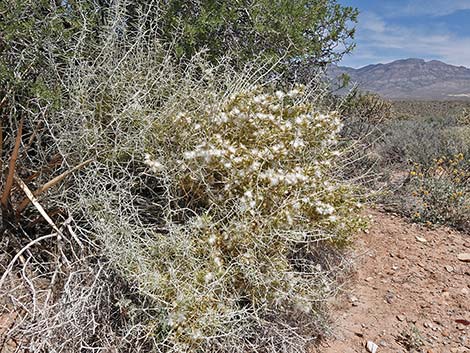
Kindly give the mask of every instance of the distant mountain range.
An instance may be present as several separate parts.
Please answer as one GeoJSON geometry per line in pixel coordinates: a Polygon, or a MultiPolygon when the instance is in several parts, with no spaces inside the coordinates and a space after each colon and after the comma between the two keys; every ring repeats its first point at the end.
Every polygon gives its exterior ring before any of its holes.
{"type": "Polygon", "coordinates": [[[357,69],[341,66],[331,65],[328,70],[328,74],[329,78],[334,79],[345,73],[349,75],[351,79],[351,84],[356,83],[361,90],[377,93],[386,98],[400,100],[445,100],[470,99],[470,69],[462,66],[453,66],[437,60],[427,61],[420,59],[404,59],[385,64],[380,64],[370,65],[357,69]]]}

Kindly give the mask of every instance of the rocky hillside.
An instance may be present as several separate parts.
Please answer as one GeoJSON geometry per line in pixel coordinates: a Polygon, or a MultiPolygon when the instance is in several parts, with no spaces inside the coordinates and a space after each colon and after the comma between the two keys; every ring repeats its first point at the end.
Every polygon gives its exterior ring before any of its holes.
{"type": "Polygon", "coordinates": [[[351,78],[351,83],[357,83],[362,90],[374,92],[391,99],[420,99],[424,100],[441,99],[470,99],[470,69],[462,66],[455,66],[447,64],[437,60],[427,61],[420,59],[407,59],[403,60],[399,60],[386,64],[380,64],[370,65],[357,69],[340,66],[333,66],[329,68],[328,76],[334,79],[344,73],[348,74],[351,78]]]}

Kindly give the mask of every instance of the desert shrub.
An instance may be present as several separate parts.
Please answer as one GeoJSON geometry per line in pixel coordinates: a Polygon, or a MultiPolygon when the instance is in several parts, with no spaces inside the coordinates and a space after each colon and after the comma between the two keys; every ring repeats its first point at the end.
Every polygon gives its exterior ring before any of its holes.
{"type": "Polygon", "coordinates": [[[362,191],[364,196],[371,199],[377,196],[375,190],[377,184],[383,179],[381,166],[383,157],[377,152],[377,146],[382,136],[381,129],[384,123],[390,119],[390,103],[379,96],[374,94],[364,93],[355,89],[345,96],[341,96],[328,92],[322,100],[321,104],[331,109],[339,112],[339,116],[343,125],[340,135],[339,141],[342,149],[341,158],[343,160],[342,167],[336,170],[336,177],[349,181],[353,180],[359,184],[367,188],[368,192],[362,191]]]}
{"type": "MultiPolygon", "coordinates": [[[[140,160],[152,177],[143,178],[121,175],[121,180],[105,178],[86,182],[79,194],[92,207],[85,209],[99,240],[105,244],[105,253],[136,290],[151,299],[151,307],[126,308],[127,311],[154,311],[159,314],[144,322],[149,336],[157,350],[180,351],[243,351],[251,344],[259,350],[268,350],[281,343],[286,351],[296,351],[323,330],[322,303],[333,291],[333,278],[326,276],[318,258],[308,256],[320,244],[341,247],[363,223],[357,215],[358,204],[349,186],[336,183],[331,177],[335,164],[335,145],[340,123],[336,114],[319,114],[311,104],[301,102],[302,94],[295,90],[285,93],[267,94],[260,88],[229,95],[220,103],[210,105],[201,110],[172,115],[169,120],[156,120],[151,115],[147,117],[150,127],[144,139],[145,154],[137,151],[130,158],[140,160]],[[153,195],[145,198],[154,210],[142,203],[130,209],[130,199],[138,196],[126,184],[149,182],[154,186],[153,195]],[[105,184],[117,185],[100,197],[96,186],[103,188],[105,184]],[[154,224],[142,224],[156,208],[158,213],[154,224]]],[[[112,153],[107,161],[107,169],[119,162],[112,153]]]]}
{"type": "MultiPolygon", "coordinates": [[[[45,114],[33,114],[28,126],[42,126],[41,157],[56,154],[60,168],[53,170],[54,175],[90,159],[91,163],[52,190],[37,195],[42,206],[54,205],[58,232],[45,235],[22,233],[21,241],[14,244],[16,255],[2,257],[2,267],[7,269],[0,282],[2,312],[11,312],[18,318],[7,334],[25,351],[75,352],[90,348],[97,351],[174,352],[272,351],[299,352],[328,329],[324,303],[337,289],[337,278],[346,261],[340,255],[354,232],[364,226],[355,187],[337,178],[341,158],[337,138],[341,125],[337,113],[321,110],[311,102],[318,98],[315,92],[298,88],[278,92],[270,67],[246,66],[243,72],[232,69],[222,56],[217,66],[208,53],[191,48],[191,59],[178,61],[171,45],[156,38],[155,22],[140,12],[132,31],[125,3],[119,3],[102,13],[86,2],[76,12],[73,4],[63,3],[43,9],[44,1],[37,6],[50,15],[60,54],[46,56],[47,65],[38,65],[38,76],[50,79],[42,101],[28,91],[23,97],[45,114]],[[91,26],[64,31],[77,16],[91,26]],[[46,97],[51,86],[57,95],[46,97]]],[[[352,32],[325,33],[326,54],[318,58],[328,60],[338,58],[331,41],[348,40],[352,32]]],[[[318,10],[336,22],[345,10],[325,0],[318,10]]],[[[46,30],[52,24],[45,16],[46,30]]],[[[356,16],[351,8],[345,16],[356,16]]],[[[28,179],[30,187],[37,179],[28,179]]]]}
{"type": "MultiPolygon", "coordinates": [[[[254,312],[262,321],[274,315],[280,318],[291,316],[301,319],[304,326],[298,333],[302,336],[309,320],[315,321],[316,305],[328,290],[318,282],[316,262],[294,255],[302,248],[323,239],[335,244],[344,244],[362,224],[361,219],[352,215],[359,205],[347,186],[336,184],[331,178],[330,169],[334,167],[334,144],[341,125],[338,117],[333,114],[319,114],[311,105],[297,102],[298,90],[268,94],[259,89],[233,95],[219,107],[211,107],[201,116],[183,113],[176,116],[174,123],[185,134],[176,140],[187,140],[189,136],[197,136],[193,148],[186,151],[176,161],[180,174],[175,176],[175,198],[183,192],[184,203],[193,213],[185,224],[158,236],[160,245],[167,243],[148,264],[161,280],[148,289],[159,302],[166,302],[160,327],[167,327],[174,343],[192,347],[202,344],[208,349],[212,345],[210,337],[221,336],[244,339],[237,325],[248,324],[252,335],[261,329],[252,325],[254,312]],[[173,255],[170,261],[160,261],[166,252],[173,255]],[[175,261],[180,265],[180,269],[175,268],[175,261]],[[171,279],[166,275],[172,269],[171,279]]],[[[157,176],[164,177],[166,169],[174,162],[148,156],[147,163],[157,176]]],[[[161,155],[159,143],[152,155],[161,155]]],[[[178,210],[170,208],[166,212],[178,210]]]]}
{"type": "Polygon", "coordinates": [[[393,100],[392,103],[392,110],[393,116],[399,119],[411,119],[415,118],[430,119],[448,119],[462,114],[470,108],[470,103],[465,100],[443,101],[413,101],[415,100],[397,101],[393,100]]]}
{"type": "Polygon", "coordinates": [[[391,120],[380,126],[381,136],[378,136],[377,143],[377,151],[383,158],[384,165],[405,165],[410,162],[430,166],[434,160],[443,156],[450,157],[461,152],[465,153],[468,150],[469,146],[461,126],[459,126],[455,119],[434,118],[428,119],[415,118],[407,120],[391,120]]]}
{"type": "Polygon", "coordinates": [[[462,109],[462,111],[457,115],[457,119],[458,121],[461,125],[470,126],[470,112],[469,108],[465,107],[467,108],[462,109]]]}
{"type": "Polygon", "coordinates": [[[363,93],[356,89],[354,89],[340,101],[340,111],[345,123],[345,127],[343,130],[343,135],[350,139],[356,140],[367,137],[370,134],[374,133],[378,124],[387,121],[391,118],[392,113],[391,109],[392,107],[391,103],[376,94],[370,93],[363,93]]]}
{"type": "Polygon", "coordinates": [[[467,174],[470,169],[467,161],[470,150],[470,141],[467,127],[463,125],[457,115],[446,117],[413,118],[402,120],[390,120],[380,125],[380,132],[375,141],[374,149],[380,157],[380,161],[377,165],[386,176],[382,185],[386,191],[380,199],[384,205],[411,218],[415,221],[430,224],[445,224],[463,229],[468,228],[468,204],[469,200],[467,174]]]}
{"type": "Polygon", "coordinates": [[[56,283],[54,308],[72,296],[78,301],[74,308],[90,308],[80,314],[65,310],[57,321],[57,310],[44,308],[41,323],[49,322],[48,340],[44,342],[43,331],[33,331],[36,318],[26,314],[19,328],[33,345],[47,344],[50,351],[77,350],[85,345],[125,351],[131,345],[138,351],[182,352],[187,351],[303,351],[306,344],[325,332],[327,323],[323,302],[336,291],[336,278],[344,261],[337,255],[363,223],[358,214],[359,204],[352,186],[335,179],[339,158],[337,136],[341,126],[337,113],[323,112],[308,100],[315,93],[296,88],[283,93],[262,82],[270,73],[257,68],[241,74],[226,65],[210,66],[201,54],[185,64],[176,61],[157,39],[133,38],[134,45],[123,45],[119,36],[111,32],[93,61],[73,61],[63,80],[70,97],[66,104],[47,121],[48,132],[68,164],[74,165],[91,158],[94,162],[74,176],[74,182],[47,196],[49,200],[74,217],[75,236],[92,249],[92,260],[104,259],[106,265],[96,277],[104,280],[109,289],[117,277],[116,294],[90,307],[88,299],[109,293],[101,280],[87,285],[82,296],[74,296],[80,289],[80,280],[67,282],[67,276],[61,277],[73,290],[56,283]],[[101,310],[102,314],[79,333],[83,315],[92,315],[93,310],[101,310]],[[57,339],[70,330],[73,323],[73,339],[64,343],[57,339]]]}
{"type": "Polygon", "coordinates": [[[383,178],[383,169],[379,168],[384,157],[377,152],[376,146],[382,135],[381,126],[391,118],[391,107],[390,103],[376,94],[361,92],[354,88],[349,94],[344,97],[337,99],[336,105],[340,113],[344,127],[341,132],[342,143],[345,147],[345,154],[347,162],[341,170],[344,179],[356,180],[368,188],[372,191],[368,196],[374,198],[374,190],[383,178]]]}
{"type": "Polygon", "coordinates": [[[362,145],[363,149],[354,149],[357,157],[350,159],[357,161],[349,174],[354,175],[355,170],[361,170],[360,176],[366,175],[363,168],[367,168],[378,177],[365,185],[377,191],[377,201],[386,208],[410,217],[414,221],[430,224],[445,224],[462,229],[468,229],[468,208],[469,200],[467,176],[470,168],[467,162],[470,154],[470,134],[466,121],[465,104],[461,102],[394,102],[392,111],[389,104],[384,112],[371,115],[379,118],[369,121],[367,111],[346,114],[345,128],[343,133],[349,143],[362,145]],[[396,118],[397,110],[410,114],[406,120],[396,118]],[[347,115],[356,117],[348,131],[347,115]]]}
{"type": "Polygon", "coordinates": [[[410,173],[410,179],[406,186],[404,191],[406,196],[404,201],[405,209],[409,216],[414,220],[425,223],[440,224],[448,224],[464,230],[470,229],[469,207],[470,203],[470,167],[463,153],[459,153],[451,158],[443,157],[435,160],[431,166],[427,167],[416,163],[410,173]]]}
{"type": "Polygon", "coordinates": [[[373,93],[362,92],[354,88],[347,96],[345,96],[341,103],[341,113],[346,118],[360,118],[367,121],[372,124],[376,124],[390,119],[392,115],[392,103],[378,95],[373,93]]]}

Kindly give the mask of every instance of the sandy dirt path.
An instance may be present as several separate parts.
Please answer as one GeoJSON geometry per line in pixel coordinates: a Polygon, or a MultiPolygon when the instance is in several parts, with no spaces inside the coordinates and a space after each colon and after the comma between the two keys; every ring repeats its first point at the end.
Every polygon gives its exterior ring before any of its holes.
{"type": "Polygon", "coordinates": [[[335,337],[323,343],[316,351],[324,353],[341,353],[368,352],[365,346],[368,340],[377,344],[377,352],[423,352],[427,353],[450,352],[470,352],[470,263],[459,260],[459,254],[470,253],[470,235],[442,227],[432,230],[419,225],[409,223],[398,217],[376,211],[370,211],[374,221],[369,232],[360,236],[356,244],[357,269],[344,294],[330,304],[335,322],[334,327],[335,337]]]}

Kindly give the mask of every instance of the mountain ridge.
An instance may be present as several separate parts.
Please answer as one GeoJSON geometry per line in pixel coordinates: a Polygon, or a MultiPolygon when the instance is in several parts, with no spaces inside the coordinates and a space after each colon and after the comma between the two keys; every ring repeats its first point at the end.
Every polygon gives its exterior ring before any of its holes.
{"type": "Polygon", "coordinates": [[[356,84],[360,90],[374,92],[388,99],[405,100],[439,100],[470,99],[470,68],[463,66],[454,66],[438,60],[427,60],[416,58],[407,58],[393,61],[389,63],[380,63],[367,65],[356,69],[351,67],[331,65],[328,69],[328,77],[333,80],[344,74],[349,75],[351,84],[356,84]]]}

